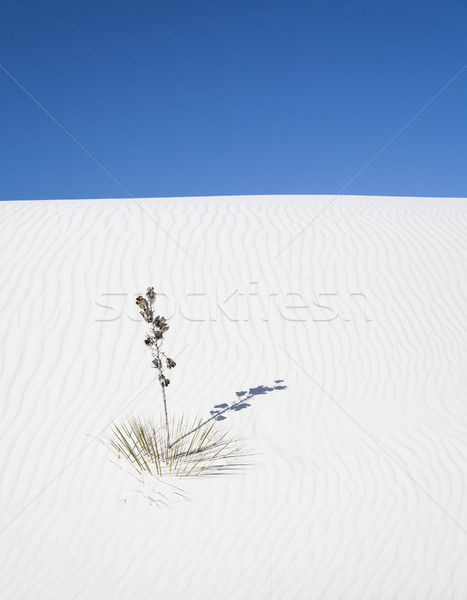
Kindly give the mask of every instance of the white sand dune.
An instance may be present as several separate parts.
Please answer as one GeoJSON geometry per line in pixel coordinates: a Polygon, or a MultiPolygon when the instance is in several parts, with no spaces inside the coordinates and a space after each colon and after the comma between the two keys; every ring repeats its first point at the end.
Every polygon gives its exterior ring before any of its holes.
{"type": "Polygon", "coordinates": [[[463,600],[467,597],[467,506],[465,492],[467,460],[466,301],[467,200],[375,197],[265,196],[173,199],[1,202],[1,300],[0,543],[2,550],[0,598],[12,600],[160,598],[164,599],[463,600]],[[111,453],[99,442],[110,423],[128,414],[159,412],[161,403],[134,298],[152,284],[160,294],[160,312],[170,318],[166,346],[177,362],[168,391],[169,410],[176,414],[209,416],[215,405],[235,403],[238,392],[254,389],[245,409],[225,411],[223,422],[251,453],[249,464],[235,476],[142,485],[111,462],[111,453]],[[165,497],[168,509],[150,502],[165,497]]]}

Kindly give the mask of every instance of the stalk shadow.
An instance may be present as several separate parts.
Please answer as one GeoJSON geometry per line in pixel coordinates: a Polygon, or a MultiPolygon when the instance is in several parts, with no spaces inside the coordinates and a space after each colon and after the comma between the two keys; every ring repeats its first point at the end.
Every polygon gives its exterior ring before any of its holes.
{"type": "Polygon", "coordinates": [[[260,385],[254,388],[250,388],[248,392],[244,391],[236,392],[237,400],[231,404],[224,403],[215,405],[211,411],[210,410],[211,417],[207,422],[210,420],[222,421],[228,418],[223,414],[229,411],[240,411],[248,408],[252,405],[249,403],[255,396],[265,395],[276,390],[283,390],[287,388],[287,385],[282,385],[284,380],[275,380],[275,381],[273,386],[268,386],[260,385]]]}
{"type": "Polygon", "coordinates": [[[171,444],[172,447],[186,437],[192,434],[205,425],[212,421],[222,421],[226,419],[225,413],[231,411],[235,411],[235,412],[249,408],[252,405],[249,403],[253,398],[257,396],[265,395],[274,391],[278,391],[286,389],[287,385],[282,385],[284,380],[279,379],[274,381],[274,386],[268,386],[260,385],[245,391],[236,392],[237,400],[230,404],[224,403],[215,405],[210,412],[211,416],[202,422],[191,431],[185,434],[171,444]]]}

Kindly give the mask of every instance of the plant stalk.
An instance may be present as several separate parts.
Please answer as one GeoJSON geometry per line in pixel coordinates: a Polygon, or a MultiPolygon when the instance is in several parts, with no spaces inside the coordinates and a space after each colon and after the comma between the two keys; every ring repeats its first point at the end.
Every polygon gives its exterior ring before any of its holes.
{"type": "MultiPolygon", "coordinates": [[[[166,399],[165,386],[161,385],[163,399],[165,418],[166,423],[167,441],[167,449],[170,449],[171,445],[170,438],[168,415],[166,399]]],[[[156,342],[156,347],[157,359],[162,366],[162,361],[161,359],[159,347],[156,342]]],[[[159,367],[159,373],[162,378],[164,375],[161,367],[159,367]]]]}
{"type": "Polygon", "coordinates": [[[162,386],[162,391],[164,407],[166,423],[167,437],[167,442],[168,448],[169,450],[171,446],[170,437],[169,424],[168,420],[168,416],[166,400],[165,386],[162,386]]]}

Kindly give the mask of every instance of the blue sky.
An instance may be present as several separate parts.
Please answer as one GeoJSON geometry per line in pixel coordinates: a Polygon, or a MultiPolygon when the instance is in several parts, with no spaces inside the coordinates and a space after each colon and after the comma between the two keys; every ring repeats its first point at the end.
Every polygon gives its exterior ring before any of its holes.
{"type": "Polygon", "coordinates": [[[350,194],[442,196],[467,196],[467,68],[355,179],[356,174],[467,64],[467,4],[465,0],[444,2],[255,0],[82,1],[78,2],[5,0],[0,4],[0,64],[35,99],[36,103],[0,68],[0,200],[23,199],[221,195],[244,194],[336,194],[343,191],[350,194]],[[37,101],[107,172],[101,168],[38,106],[37,101]]]}

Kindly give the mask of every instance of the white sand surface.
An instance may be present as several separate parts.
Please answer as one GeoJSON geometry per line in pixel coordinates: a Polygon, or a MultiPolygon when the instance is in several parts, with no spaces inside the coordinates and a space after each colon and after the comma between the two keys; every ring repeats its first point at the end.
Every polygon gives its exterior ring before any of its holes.
{"type": "Polygon", "coordinates": [[[467,596],[467,506],[465,488],[467,467],[466,302],[467,199],[304,196],[241,197],[0,202],[1,292],[0,547],[0,598],[7,600],[89,600],[93,599],[234,600],[465,600],[467,596]],[[141,483],[111,462],[111,454],[99,441],[111,423],[129,414],[160,414],[161,397],[143,340],[146,329],[133,300],[151,284],[160,294],[158,305],[170,324],[165,347],[177,363],[168,392],[170,414],[209,416],[215,405],[235,403],[237,392],[254,390],[243,410],[226,410],[222,424],[249,449],[248,463],[236,475],[207,479],[141,483]]]}

